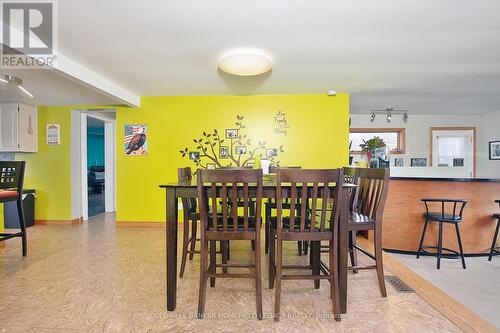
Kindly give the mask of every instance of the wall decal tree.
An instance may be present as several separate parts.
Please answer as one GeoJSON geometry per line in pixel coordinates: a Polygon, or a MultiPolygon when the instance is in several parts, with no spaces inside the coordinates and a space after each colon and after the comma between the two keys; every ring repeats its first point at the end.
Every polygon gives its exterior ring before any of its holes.
{"type": "MultiPolygon", "coordinates": [[[[201,138],[193,138],[195,146],[194,150],[187,147],[179,151],[182,157],[187,157],[195,163],[196,167],[206,169],[208,164],[214,164],[219,168],[229,166],[241,167],[251,165],[257,156],[261,158],[266,155],[268,146],[266,141],[259,141],[255,144],[253,139],[249,137],[245,133],[246,125],[243,124],[244,116],[237,115],[235,125],[236,125],[237,135],[233,137],[221,136],[219,131],[216,128],[209,132],[203,131],[201,138]],[[221,146],[225,152],[225,156],[221,157],[221,146]]],[[[268,156],[268,159],[274,164],[279,166],[278,156],[284,152],[283,144],[276,148],[271,148],[273,151],[273,156],[268,156]]],[[[229,132],[234,134],[234,131],[229,132]]]]}

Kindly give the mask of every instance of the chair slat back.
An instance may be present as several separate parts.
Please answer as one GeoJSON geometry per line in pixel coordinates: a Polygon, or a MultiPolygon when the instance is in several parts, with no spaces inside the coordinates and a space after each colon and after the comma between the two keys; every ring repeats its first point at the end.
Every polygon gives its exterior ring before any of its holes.
{"type": "Polygon", "coordinates": [[[215,231],[226,232],[230,232],[260,230],[261,220],[262,188],[262,169],[238,169],[197,170],[198,198],[200,209],[200,217],[206,231],[209,228],[215,231]],[[219,203],[222,213],[222,222],[219,226],[217,222],[218,217],[216,213],[208,214],[210,212],[217,212],[219,203]],[[250,208],[252,200],[256,205],[254,216],[250,215],[250,208]],[[243,212],[239,213],[238,205],[231,204],[238,201],[243,202],[242,208],[243,212]],[[250,223],[250,219],[255,222],[255,227],[250,223]],[[207,223],[209,218],[211,219],[211,224],[207,223]]]}
{"type": "Polygon", "coordinates": [[[340,211],[342,187],[344,182],[343,169],[306,170],[308,169],[278,169],[276,178],[277,228],[278,232],[314,232],[327,230],[327,218],[329,218],[330,226],[334,231],[338,226],[338,220],[340,211]],[[283,199],[290,199],[289,219],[290,223],[283,223],[285,220],[283,214],[283,199]],[[328,210],[328,202],[332,202],[332,211],[328,210]],[[315,222],[317,217],[319,217],[319,223],[315,222]],[[311,207],[310,213],[306,208],[311,207]]]}
{"type": "Polygon", "coordinates": [[[355,206],[356,211],[371,218],[381,222],[389,185],[389,169],[363,168],[356,168],[356,181],[358,185],[357,196],[355,206]]]}
{"type": "MultiPolygon", "coordinates": [[[[189,182],[192,180],[193,174],[192,176],[192,171],[190,167],[186,167],[182,168],[177,168],[178,174],[178,181],[181,182],[189,182]]],[[[195,213],[197,209],[197,203],[195,198],[182,198],[183,211],[190,213],[195,213]]]]}
{"type": "MultiPolygon", "coordinates": [[[[356,169],[358,168],[352,167],[345,167],[343,168],[344,172],[344,183],[347,184],[358,185],[358,180],[356,176],[356,169]]],[[[348,197],[348,201],[349,209],[353,212],[355,212],[357,208],[357,203],[358,187],[351,187],[347,189],[348,197]]]]}
{"type": "Polygon", "coordinates": [[[0,161],[0,189],[4,190],[8,189],[17,191],[18,193],[22,193],[23,186],[25,165],[25,161],[0,161]]]}

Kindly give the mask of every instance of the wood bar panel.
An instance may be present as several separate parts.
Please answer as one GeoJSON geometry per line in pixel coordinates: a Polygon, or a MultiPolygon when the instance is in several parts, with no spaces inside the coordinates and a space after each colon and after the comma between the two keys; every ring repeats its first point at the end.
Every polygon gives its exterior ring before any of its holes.
{"type": "MultiPolygon", "coordinates": [[[[500,210],[494,200],[500,199],[500,182],[448,181],[441,181],[420,179],[410,180],[395,180],[391,179],[388,196],[383,219],[383,248],[407,251],[417,251],[424,221],[423,216],[425,208],[420,198],[459,198],[469,200],[464,212],[464,221],[460,225],[460,229],[465,253],[485,253],[489,251],[496,224],[491,214],[500,210]]],[[[458,250],[456,235],[452,225],[444,224],[443,246],[452,249],[458,250]]],[[[424,243],[428,245],[437,245],[437,223],[430,222],[426,235],[424,243]]]]}

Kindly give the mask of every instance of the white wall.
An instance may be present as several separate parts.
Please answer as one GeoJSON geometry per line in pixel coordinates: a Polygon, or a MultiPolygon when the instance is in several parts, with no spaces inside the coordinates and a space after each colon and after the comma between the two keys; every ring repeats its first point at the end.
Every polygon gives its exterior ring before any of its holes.
{"type": "Polygon", "coordinates": [[[488,141],[500,140],[500,111],[491,113],[476,115],[446,115],[442,114],[414,115],[409,114],[410,117],[407,123],[403,123],[401,115],[393,115],[391,123],[387,123],[386,119],[384,115],[377,115],[373,124],[369,119],[370,114],[355,114],[351,115],[351,128],[406,128],[406,151],[404,155],[392,155],[391,160],[395,157],[401,157],[405,158],[405,166],[410,166],[410,158],[415,157],[425,157],[429,159],[429,127],[476,127],[476,178],[500,178],[500,161],[489,161],[488,156],[488,141]]]}

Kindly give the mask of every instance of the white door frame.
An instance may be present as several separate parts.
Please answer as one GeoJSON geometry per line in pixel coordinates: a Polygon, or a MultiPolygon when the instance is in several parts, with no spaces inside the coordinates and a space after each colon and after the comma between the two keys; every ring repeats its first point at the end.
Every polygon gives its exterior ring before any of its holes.
{"type": "Polygon", "coordinates": [[[90,110],[80,110],[79,142],[80,154],[75,162],[79,165],[80,175],[80,182],[81,186],[76,190],[80,193],[75,196],[81,198],[80,203],[80,207],[81,215],[84,221],[88,220],[88,193],[87,158],[87,118],[90,117],[98,119],[104,122],[105,136],[105,159],[104,163],[105,171],[105,212],[112,212],[116,211],[116,126],[116,120],[95,114],[90,110]]]}
{"type": "Polygon", "coordinates": [[[435,137],[439,133],[453,134],[460,135],[464,135],[470,136],[469,149],[470,147],[470,159],[467,163],[467,167],[469,168],[469,176],[474,178],[476,171],[476,140],[475,127],[432,127],[430,130],[430,166],[437,166],[435,159],[436,157],[433,151],[437,150],[435,137]]]}

